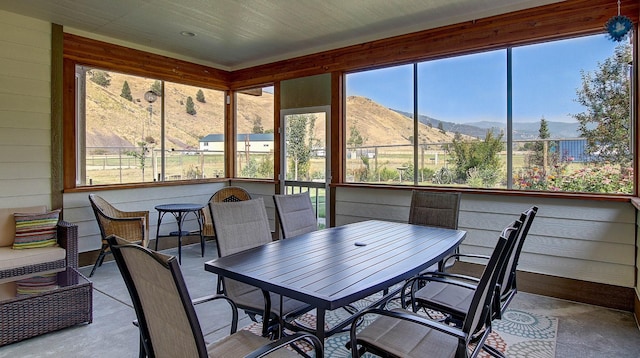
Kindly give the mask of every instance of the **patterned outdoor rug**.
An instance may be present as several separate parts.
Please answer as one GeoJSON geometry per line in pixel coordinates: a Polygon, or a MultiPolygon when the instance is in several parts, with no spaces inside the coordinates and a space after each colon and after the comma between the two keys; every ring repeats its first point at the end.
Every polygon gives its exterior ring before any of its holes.
{"type": "MultiPolygon", "coordinates": [[[[555,358],[556,337],[558,322],[556,318],[509,308],[505,313],[502,320],[493,321],[493,330],[486,343],[496,348],[510,358],[555,358]]],[[[344,347],[349,340],[349,331],[333,335],[325,340],[325,357],[336,358],[344,358],[351,357],[351,352],[344,347]]],[[[348,314],[343,308],[326,313],[326,328],[336,324],[348,314]]],[[[295,321],[308,327],[315,327],[315,313],[313,311],[300,317],[295,321]]],[[[247,329],[257,334],[261,333],[261,324],[254,323],[242,329],[247,329]]],[[[362,300],[352,305],[361,310],[369,304],[368,300],[362,300]]],[[[368,315],[362,325],[365,326],[372,320],[376,318],[372,315],[368,315]]],[[[478,357],[492,357],[483,350],[478,357]]],[[[439,313],[430,312],[432,317],[438,318],[439,313]]],[[[367,353],[364,357],[376,357],[367,353]]]]}

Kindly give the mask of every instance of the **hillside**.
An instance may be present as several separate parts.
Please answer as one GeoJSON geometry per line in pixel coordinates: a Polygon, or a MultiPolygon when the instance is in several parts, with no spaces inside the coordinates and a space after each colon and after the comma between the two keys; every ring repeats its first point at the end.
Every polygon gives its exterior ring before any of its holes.
{"type": "MultiPolygon", "coordinates": [[[[120,96],[125,77],[113,72],[110,77],[111,83],[107,88],[98,85],[91,81],[87,81],[86,126],[86,142],[88,147],[136,146],[143,138],[151,136],[156,140],[160,140],[160,100],[154,102],[152,116],[148,109],[149,105],[144,99],[144,93],[150,89],[153,81],[147,79],[126,77],[133,98],[131,102],[120,96]]],[[[165,88],[166,136],[168,142],[167,146],[177,149],[197,148],[199,139],[207,135],[223,132],[223,91],[203,90],[207,102],[203,103],[195,101],[197,89],[190,86],[175,84],[167,84],[165,88]],[[194,98],[196,115],[186,114],[185,105],[188,96],[194,98]]],[[[366,139],[365,144],[410,144],[413,133],[411,118],[382,106],[367,98],[351,96],[347,98],[349,123],[355,123],[362,136],[366,139]]],[[[245,95],[238,101],[238,133],[250,133],[255,121],[259,119],[264,130],[273,130],[273,122],[266,119],[272,117],[273,94],[264,91],[261,96],[245,95]]],[[[451,142],[454,132],[441,133],[436,127],[432,128],[424,124],[420,124],[420,142],[451,142]]],[[[324,135],[324,128],[316,128],[316,136],[324,135]]]]}
{"type": "MultiPolygon", "coordinates": [[[[411,137],[413,137],[413,119],[381,105],[367,98],[355,96],[349,96],[346,101],[347,105],[347,111],[346,115],[350,124],[354,122],[362,137],[367,139],[365,144],[411,144],[411,137]]],[[[438,128],[433,128],[421,123],[419,125],[419,142],[435,143],[446,142],[450,142],[453,138],[453,132],[442,133],[438,128]]],[[[349,135],[351,128],[347,128],[347,138],[349,135]]]]}
{"type": "MultiPolygon", "coordinates": [[[[419,115],[419,121],[424,124],[429,124],[437,128],[441,123],[444,130],[455,133],[457,132],[475,138],[484,138],[488,129],[492,130],[496,134],[506,131],[506,123],[486,121],[466,123],[457,123],[442,121],[436,119],[425,115],[419,115]]],[[[581,136],[578,130],[578,123],[574,123],[547,121],[548,128],[552,138],[576,138],[581,136]]],[[[538,138],[540,122],[513,122],[513,135],[515,140],[534,139],[538,138]]],[[[400,110],[393,110],[402,115],[411,116],[411,114],[400,110]]]]}

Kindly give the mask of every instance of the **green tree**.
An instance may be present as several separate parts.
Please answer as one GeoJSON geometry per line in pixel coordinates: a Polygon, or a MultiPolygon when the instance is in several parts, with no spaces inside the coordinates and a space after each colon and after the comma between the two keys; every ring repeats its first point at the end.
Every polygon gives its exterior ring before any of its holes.
{"type": "Polygon", "coordinates": [[[261,133],[264,133],[264,129],[262,125],[261,117],[256,115],[256,116],[253,120],[252,134],[253,133],[257,134],[261,133]]]}
{"type": "Polygon", "coordinates": [[[134,150],[126,152],[125,154],[133,157],[139,160],[139,166],[141,170],[142,174],[142,180],[144,183],[145,177],[146,156],[149,151],[149,147],[147,142],[143,141],[137,143],[140,148],[140,150],[138,151],[134,150]]]}
{"type": "MultiPolygon", "coordinates": [[[[358,154],[358,148],[363,147],[361,146],[367,142],[367,138],[363,137],[357,127],[358,123],[357,121],[353,121],[349,129],[349,137],[347,140],[347,147],[354,151],[358,154]]],[[[366,153],[360,150],[360,157],[361,163],[360,167],[354,170],[354,179],[358,181],[367,181],[369,177],[370,169],[370,161],[366,153]]]]}
{"type": "Polygon", "coordinates": [[[290,172],[288,174],[291,179],[298,180],[308,176],[311,153],[311,147],[307,138],[307,129],[308,123],[315,119],[314,115],[292,115],[287,119],[286,142],[286,149],[290,164],[289,167],[290,172]]]}
{"type": "Polygon", "coordinates": [[[631,130],[630,111],[630,65],[632,58],[630,45],[626,44],[616,47],[614,56],[608,58],[602,63],[598,63],[598,69],[593,73],[581,71],[582,87],[577,90],[577,102],[586,108],[584,112],[572,115],[579,122],[579,130],[587,142],[585,153],[591,155],[597,163],[609,161],[627,167],[632,160],[629,134],[631,130]]]}
{"type": "MultiPolygon", "coordinates": [[[[501,140],[503,135],[502,132],[499,136],[495,137],[492,131],[488,130],[484,140],[465,140],[460,136],[455,135],[452,145],[452,154],[455,166],[454,174],[458,181],[466,182],[471,172],[476,174],[488,180],[497,180],[497,175],[492,174],[498,173],[501,168],[500,159],[498,155],[503,149],[503,144],[501,140]]],[[[484,182],[484,186],[491,186],[496,183],[484,182]]]]}
{"type": "Polygon", "coordinates": [[[111,82],[110,76],[107,72],[98,70],[94,70],[90,72],[90,80],[95,83],[102,87],[106,87],[105,88],[110,86],[110,80],[111,82]]]}
{"type": "Polygon", "coordinates": [[[196,100],[201,103],[206,103],[205,97],[203,92],[200,88],[197,92],[196,96],[196,100]]]}
{"type": "Polygon", "coordinates": [[[439,122],[438,125],[438,130],[443,134],[447,133],[446,132],[444,129],[443,123],[441,122],[439,122]]]}
{"type": "MultiPolygon", "coordinates": [[[[537,141],[533,143],[533,153],[529,160],[529,166],[534,167],[544,167],[546,163],[545,162],[545,155],[548,155],[552,149],[549,147],[549,143],[552,143],[547,141],[547,146],[544,141],[537,141]]],[[[538,138],[542,140],[547,140],[550,136],[547,120],[543,117],[540,121],[540,124],[538,138]]]]}
{"type": "Polygon", "coordinates": [[[186,113],[191,114],[189,115],[194,115],[198,112],[195,109],[195,105],[191,96],[189,96],[187,97],[186,106],[186,113]]]}
{"type": "Polygon", "coordinates": [[[363,137],[359,131],[357,127],[357,121],[354,121],[349,129],[349,137],[347,141],[347,146],[351,148],[356,148],[360,147],[366,142],[366,138],[363,137]]]}
{"type": "Polygon", "coordinates": [[[129,85],[127,81],[124,81],[122,89],[120,96],[130,101],[133,101],[133,99],[129,85]]]}
{"type": "Polygon", "coordinates": [[[162,85],[160,80],[155,80],[150,89],[150,91],[154,92],[157,96],[162,96],[162,85]]]}

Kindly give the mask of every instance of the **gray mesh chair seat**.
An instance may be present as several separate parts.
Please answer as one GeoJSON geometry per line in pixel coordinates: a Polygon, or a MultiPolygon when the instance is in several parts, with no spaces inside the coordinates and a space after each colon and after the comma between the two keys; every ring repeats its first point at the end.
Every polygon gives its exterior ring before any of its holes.
{"type": "MultiPolygon", "coordinates": [[[[432,226],[453,229],[458,229],[459,210],[461,197],[461,193],[457,192],[443,192],[423,191],[413,190],[412,195],[408,223],[411,224],[425,226],[432,226]]],[[[443,263],[431,266],[422,272],[428,272],[438,270],[443,271],[443,263]]]]}
{"type": "Polygon", "coordinates": [[[197,316],[178,263],[175,257],[154,252],[139,245],[132,244],[116,236],[109,236],[107,240],[129,292],[136,313],[142,347],[141,356],[154,357],[256,357],[297,357],[296,352],[283,348],[294,342],[302,340],[313,346],[316,357],[322,357],[322,344],[315,336],[299,333],[275,342],[247,331],[237,331],[238,314],[236,305],[225,296],[209,296],[208,301],[225,300],[230,304],[232,313],[231,328],[231,335],[211,344],[206,345],[197,316]]]}
{"type": "Polygon", "coordinates": [[[353,357],[358,357],[367,352],[386,357],[413,357],[417,358],[436,357],[475,357],[483,347],[486,339],[491,331],[491,306],[499,272],[504,265],[513,247],[511,238],[516,234],[518,228],[511,226],[504,229],[486,266],[474,292],[463,323],[460,327],[452,327],[444,323],[431,320],[412,312],[401,309],[392,310],[374,309],[366,310],[358,315],[351,326],[349,346],[353,357]],[[378,315],[376,319],[357,333],[357,319],[366,315],[378,315]]]}
{"type": "Polygon", "coordinates": [[[413,190],[408,223],[417,225],[428,226],[433,226],[454,229],[458,229],[458,224],[459,210],[461,194],[458,192],[451,193],[447,192],[439,192],[421,191],[413,190]]]}
{"type": "MultiPolygon", "coordinates": [[[[258,313],[262,314],[264,309],[265,301],[264,295],[262,290],[255,287],[237,281],[226,279],[225,283],[230,288],[226,290],[228,295],[239,307],[258,313]]],[[[286,297],[282,297],[284,308],[282,312],[285,313],[291,313],[300,311],[304,312],[309,310],[309,305],[305,303],[286,297]]],[[[280,315],[280,296],[269,292],[270,300],[270,310],[273,315],[280,315]]]]}
{"type": "Polygon", "coordinates": [[[278,215],[278,219],[282,230],[283,239],[311,232],[316,231],[318,227],[316,213],[311,203],[309,191],[297,194],[283,195],[274,195],[273,197],[278,215]]]}
{"type": "MultiPolygon", "coordinates": [[[[372,346],[389,353],[396,357],[424,357],[428,356],[437,357],[455,357],[458,343],[458,338],[429,327],[413,323],[407,320],[402,320],[395,317],[384,316],[380,316],[376,321],[356,336],[360,342],[366,342],[372,346]]],[[[397,309],[391,311],[399,316],[406,315],[406,311],[397,309]]]]}

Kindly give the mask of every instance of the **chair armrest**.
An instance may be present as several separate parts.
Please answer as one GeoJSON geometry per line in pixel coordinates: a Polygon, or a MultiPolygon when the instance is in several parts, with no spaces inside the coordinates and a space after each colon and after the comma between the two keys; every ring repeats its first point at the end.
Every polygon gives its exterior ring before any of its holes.
{"type": "Polygon", "coordinates": [[[395,309],[391,311],[377,308],[371,308],[373,309],[368,309],[361,312],[355,316],[351,325],[350,335],[351,343],[351,349],[357,349],[356,342],[356,331],[358,327],[358,323],[364,315],[370,314],[381,315],[411,322],[434,329],[457,338],[457,339],[465,341],[468,339],[467,334],[457,327],[453,327],[439,322],[428,319],[402,309],[395,309]]]}
{"type": "Polygon", "coordinates": [[[459,259],[463,257],[470,258],[484,259],[488,260],[491,258],[487,255],[471,254],[467,254],[455,253],[448,256],[444,259],[442,261],[442,267],[447,267],[447,262],[451,259],[459,259]]]}
{"type": "Polygon", "coordinates": [[[263,357],[277,350],[287,346],[297,341],[306,341],[312,345],[314,349],[315,353],[315,357],[323,357],[323,346],[319,339],[315,335],[308,333],[295,333],[295,334],[288,336],[263,346],[249,354],[244,357],[247,358],[258,358],[263,357]]]}
{"type": "Polygon", "coordinates": [[[410,288],[411,299],[413,300],[414,290],[422,288],[418,284],[422,282],[439,282],[452,285],[457,286],[471,290],[476,290],[478,279],[473,277],[462,275],[439,272],[428,272],[406,280],[400,292],[401,304],[403,308],[407,308],[407,289],[410,288]],[[461,280],[469,281],[471,282],[465,282],[461,280]]]}
{"type": "Polygon", "coordinates": [[[78,253],[78,226],[62,220],[58,222],[57,229],[57,240],[60,247],[64,248],[66,252],[66,266],[71,267],[77,269],[78,267],[79,254],[78,253]]]}
{"type": "Polygon", "coordinates": [[[146,247],[147,242],[146,227],[146,217],[128,217],[126,218],[111,218],[109,223],[104,228],[106,238],[107,237],[113,235],[118,236],[130,242],[141,242],[146,247]]]}
{"type": "Polygon", "coordinates": [[[472,289],[476,289],[476,284],[479,280],[474,277],[458,274],[439,272],[428,272],[411,278],[406,280],[402,292],[407,288],[414,285],[415,283],[420,282],[426,281],[439,282],[456,285],[462,287],[472,289]],[[471,283],[464,282],[459,280],[471,281],[471,283]]]}
{"type": "MultiPolygon", "coordinates": [[[[238,316],[238,309],[235,303],[229,298],[225,296],[221,295],[210,295],[192,299],[192,304],[195,305],[220,299],[227,301],[232,309],[232,319],[231,330],[230,334],[234,334],[237,330],[238,316]]],[[[139,327],[138,319],[132,320],[133,326],[139,327]]]]}

